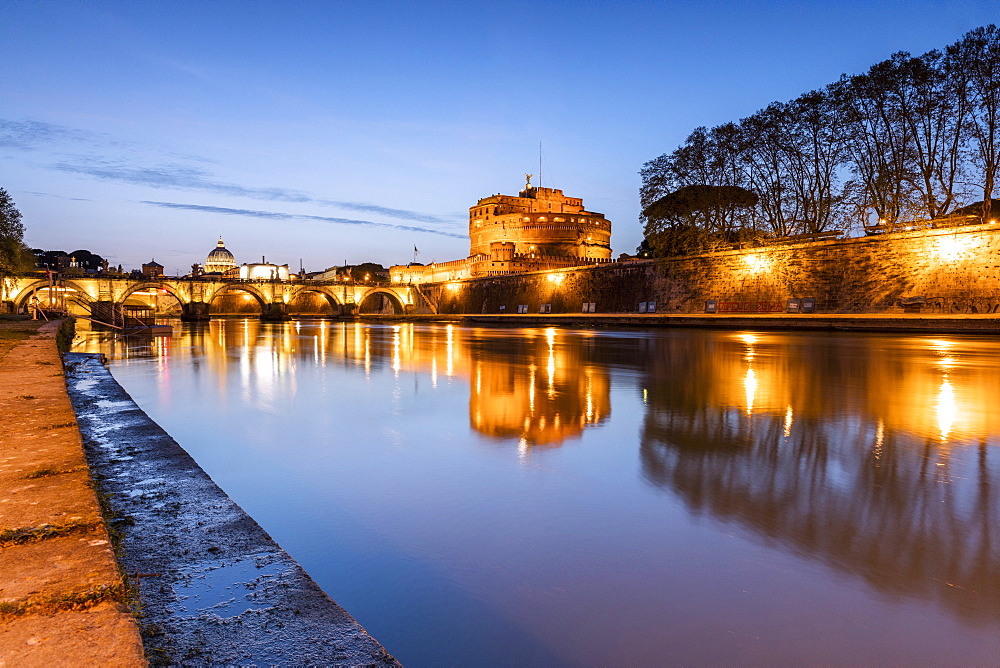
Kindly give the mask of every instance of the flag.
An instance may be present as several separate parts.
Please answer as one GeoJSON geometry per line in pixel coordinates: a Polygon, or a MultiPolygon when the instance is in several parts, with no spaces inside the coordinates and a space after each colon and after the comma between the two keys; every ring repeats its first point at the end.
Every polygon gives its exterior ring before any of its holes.
{"type": "Polygon", "coordinates": [[[419,254],[418,248],[414,245],[414,253],[415,255],[419,254]]]}

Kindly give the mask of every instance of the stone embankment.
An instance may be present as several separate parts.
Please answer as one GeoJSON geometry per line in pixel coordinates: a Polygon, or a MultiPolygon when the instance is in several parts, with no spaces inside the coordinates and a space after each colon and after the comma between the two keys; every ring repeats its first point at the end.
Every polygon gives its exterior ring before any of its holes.
{"type": "Polygon", "coordinates": [[[113,526],[121,533],[121,565],[137,582],[144,640],[149,658],[154,663],[190,665],[332,665],[399,666],[395,659],[342,608],[329,598],[293,559],[277,545],[263,529],[220,489],[187,453],[134,403],[95,355],[73,354],[66,355],[67,385],[76,411],[90,464],[103,492],[108,493],[113,526]]]}
{"type": "Polygon", "coordinates": [[[137,623],[126,605],[126,591],[92,484],[73,410],[66,392],[62,364],[54,341],[58,323],[39,324],[30,322],[0,322],[0,542],[0,666],[37,665],[138,666],[146,663],[137,623]]]}
{"type": "Polygon", "coordinates": [[[652,301],[657,314],[705,315],[707,302],[716,302],[719,313],[749,315],[786,312],[787,300],[810,300],[817,314],[903,314],[915,309],[924,314],[952,315],[1000,314],[1000,223],[915,230],[857,238],[801,242],[731,250],[660,260],[631,260],[604,265],[421,285],[418,311],[427,308],[437,314],[641,314],[652,301]]]}

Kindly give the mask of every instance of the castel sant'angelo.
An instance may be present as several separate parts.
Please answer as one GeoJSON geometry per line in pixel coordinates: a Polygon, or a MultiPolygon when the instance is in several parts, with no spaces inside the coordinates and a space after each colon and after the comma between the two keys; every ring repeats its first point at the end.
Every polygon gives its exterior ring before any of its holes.
{"type": "Polygon", "coordinates": [[[393,282],[410,283],[439,282],[554,269],[611,262],[611,222],[602,214],[585,210],[582,199],[564,196],[562,190],[532,186],[530,180],[533,175],[527,175],[525,188],[515,196],[498,194],[481,199],[470,210],[469,228],[470,240],[470,256],[463,259],[427,265],[414,264],[390,267],[393,282]]]}

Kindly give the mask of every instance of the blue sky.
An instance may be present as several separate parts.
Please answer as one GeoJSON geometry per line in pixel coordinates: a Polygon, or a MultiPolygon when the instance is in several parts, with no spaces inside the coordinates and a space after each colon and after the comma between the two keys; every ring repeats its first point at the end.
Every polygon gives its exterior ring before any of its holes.
{"type": "Polygon", "coordinates": [[[0,5],[4,34],[0,58],[0,180],[23,213],[29,246],[70,251],[84,247],[130,269],[154,257],[170,274],[202,261],[220,234],[241,263],[261,258],[314,271],[347,262],[407,263],[417,245],[421,262],[452,260],[468,253],[467,210],[481,197],[520,190],[525,172],[538,172],[539,142],[543,151],[543,185],[559,188],[612,219],[614,253],[633,252],[640,239],[637,171],[645,161],[676,147],[693,128],[742,118],[775,100],[786,100],[904,50],[915,54],[945,46],[973,27],[1000,20],[1000,2],[988,1],[913,2],[291,2],[70,2],[7,0],[0,5]]]}

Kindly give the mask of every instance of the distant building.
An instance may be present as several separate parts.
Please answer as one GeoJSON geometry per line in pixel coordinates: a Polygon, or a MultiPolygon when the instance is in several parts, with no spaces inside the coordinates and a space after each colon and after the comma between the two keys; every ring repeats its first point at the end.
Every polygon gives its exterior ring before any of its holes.
{"type": "Polygon", "coordinates": [[[412,283],[434,282],[564,268],[612,261],[610,243],[611,223],[603,214],[585,210],[582,199],[564,196],[562,190],[531,186],[531,175],[527,175],[527,183],[517,196],[499,194],[479,200],[469,211],[470,256],[463,259],[425,265],[393,266],[390,270],[393,282],[412,283]]]}
{"type": "Polygon", "coordinates": [[[245,280],[289,280],[290,275],[288,265],[279,265],[263,262],[260,263],[244,264],[236,268],[231,269],[226,272],[227,277],[239,278],[245,280]]]}
{"type": "Polygon", "coordinates": [[[163,277],[163,265],[157,263],[154,259],[149,262],[142,265],[142,275],[146,277],[163,277]]]}
{"type": "Polygon", "coordinates": [[[214,273],[223,274],[237,267],[236,261],[233,255],[225,246],[221,235],[216,246],[208,255],[204,264],[203,269],[204,273],[210,274],[214,273]]]}

